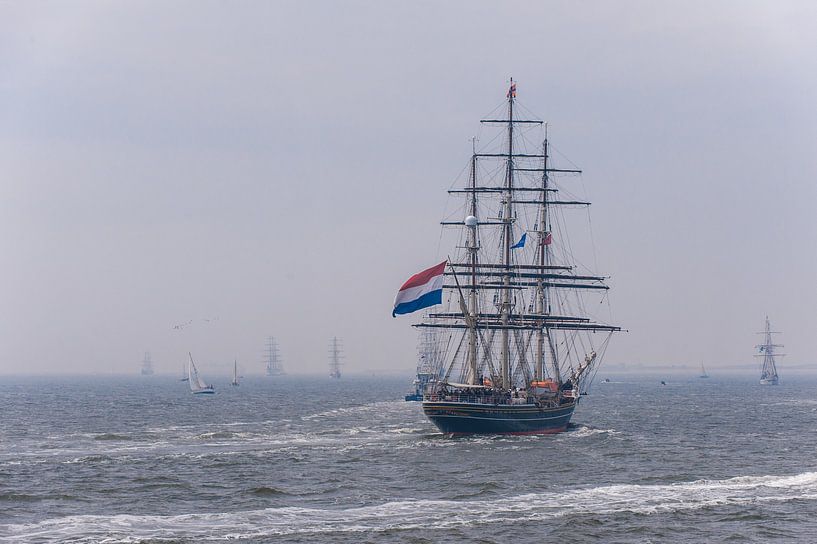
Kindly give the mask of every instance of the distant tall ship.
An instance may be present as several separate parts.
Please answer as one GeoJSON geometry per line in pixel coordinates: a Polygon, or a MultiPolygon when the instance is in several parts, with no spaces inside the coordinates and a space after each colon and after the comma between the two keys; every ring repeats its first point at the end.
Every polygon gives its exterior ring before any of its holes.
{"type": "Polygon", "coordinates": [[[420,340],[418,346],[418,355],[419,359],[416,372],[416,376],[412,384],[412,389],[405,397],[405,401],[422,401],[424,393],[429,386],[433,386],[441,377],[442,371],[441,345],[439,339],[440,334],[438,330],[432,329],[422,329],[420,336],[420,340]]]}
{"type": "Polygon", "coordinates": [[[277,376],[285,374],[279,352],[278,346],[274,337],[271,336],[267,338],[265,349],[265,356],[266,376],[277,376]]]}
{"type": "Polygon", "coordinates": [[[709,376],[706,371],[703,363],[701,363],[701,373],[699,376],[699,378],[703,379],[707,379],[710,377],[709,376]]]}
{"type": "Polygon", "coordinates": [[[146,376],[153,375],[154,371],[152,363],[151,355],[149,352],[145,352],[141,368],[141,375],[146,376]]]}
{"type": "Polygon", "coordinates": [[[233,374],[231,382],[232,387],[233,386],[238,386],[240,385],[238,373],[237,368],[237,359],[235,359],[234,362],[233,374]]]}
{"type": "Polygon", "coordinates": [[[338,380],[341,376],[341,370],[342,348],[338,337],[334,337],[330,342],[329,353],[329,359],[330,377],[338,380]]]}
{"type": "Polygon", "coordinates": [[[756,346],[758,353],[754,356],[763,358],[763,362],[760,381],[760,385],[778,385],[779,381],[776,365],[775,357],[784,355],[776,352],[777,348],[783,348],[782,344],[774,344],[772,338],[772,334],[780,334],[771,330],[770,322],[768,316],[766,316],[765,325],[765,331],[756,334],[764,334],[764,342],[756,346]]]}
{"type": "Polygon", "coordinates": [[[488,147],[478,151],[475,143],[464,185],[448,192],[465,198],[463,205],[456,208],[463,215],[446,218],[441,224],[458,230],[445,245],[457,250],[453,257],[411,277],[398,291],[392,315],[409,313],[441,303],[443,309],[429,313],[417,327],[438,330],[443,369],[442,378],[425,392],[422,407],[425,414],[444,434],[541,434],[565,431],[581,397],[589,385],[612,336],[620,327],[608,324],[588,313],[606,301],[607,286],[603,276],[593,274],[578,261],[592,262],[590,242],[581,247],[570,245],[566,231],[577,223],[575,218],[566,220],[566,209],[587,207],[589,203],[573,196],[570,177],[582,172],[569,164],[564,167],[553,164],[547,128],[542,121],[517,117],[516,85],[512,81],[504,103],[493,117],[482,121],[483,127],[500,126],[500,133],[483,135],[488,147]]]}

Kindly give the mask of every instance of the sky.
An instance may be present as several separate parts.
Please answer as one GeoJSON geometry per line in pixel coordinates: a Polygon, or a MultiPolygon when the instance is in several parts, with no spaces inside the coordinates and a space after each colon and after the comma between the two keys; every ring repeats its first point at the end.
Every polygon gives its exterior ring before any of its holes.
{"type": "Polygon", "coordinates": [[[613,319],[628,331],[613,338],[606,363],[630,365],[757,369],[753,346],[768,314],[786,349],[785,364],[817,368],[812,350],[817,302],[817,153],[817,8],[811,2],[496,2],[288,2],[0,2],[0,374],[136,373],[145,351],[151,351],[157,372],[180,373],[189,350],[203,371],[227,373],[234,357],[245,374],[261,373],[265,337],[276,336],[288,372],[326,373],[329,339],[343,338],[346,372],[411,372],[417,362],[414,318],[390,316],[394,293],[408,276],[444,258],[439,223],[450,204],[447,191],[467,163],[479,119],[502,103],[510,77],[517,81],[519,102],[548,122],[551,140],[558,151],[583,169],[582,186],[590,200],[597,272],[608,275],[613,319]]]}

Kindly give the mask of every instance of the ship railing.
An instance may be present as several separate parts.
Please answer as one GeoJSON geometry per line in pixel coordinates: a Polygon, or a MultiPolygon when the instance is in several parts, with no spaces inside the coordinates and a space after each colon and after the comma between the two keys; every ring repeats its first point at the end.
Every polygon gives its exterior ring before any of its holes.
{"type": "Polygon", "coordinates": [[[424,394],[424,400],[434,402],[453,402],[477,404],[496,405],[508,405],[533,404],[535,400],[531,397],[527,398],[517,398],[505,396],[491,395],[470,395],[448,394],[434,394],[424,394]]]}

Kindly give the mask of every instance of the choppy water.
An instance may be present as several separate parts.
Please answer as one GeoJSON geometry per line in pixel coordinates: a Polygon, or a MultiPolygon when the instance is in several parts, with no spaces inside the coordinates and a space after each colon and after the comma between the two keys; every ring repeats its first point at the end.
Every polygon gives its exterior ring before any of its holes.
{"type": "Polygon", "coordinates": [[[219,384],[216,396],[192,397],[182,382],[160,377],[104,379],[74,378],[4,378],[0,383],[0,542],[212,542],[235,539],[251,542],[611,542],[816,541],[817,532],[817,381],[791,380],[775,388],[719,379],[678,381],[661,387],[658,378],[598,383],[578,407],[571,431],[555,436],[444,438],[421,414],[419,404],[400,401],[410,379],[345,378],[340,381],[286,377],[248,379],[239,389],[219,384]]]}

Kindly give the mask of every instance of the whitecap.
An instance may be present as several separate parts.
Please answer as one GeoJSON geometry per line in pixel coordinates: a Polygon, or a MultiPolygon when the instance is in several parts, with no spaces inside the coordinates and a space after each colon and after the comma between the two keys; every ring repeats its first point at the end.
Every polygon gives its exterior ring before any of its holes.
{"type": "Polygon", "coordinates": [[[520,521],[540,521],[570,515],[605,515],[626,512],[642,514],[664,513],[720,506],[798,500],[817,500],[817,471],[785,476],[743,476],[719,480],[700,480],[659,485],[623,484],[526,494],[490,500],[436,500],[408,499],[369,506],[341,509],[286,507],[246,511],[165,516],[157,515],[84,515],[55,518],[38,523],[0,525],[1,540],[12,542],[27,540],[55,541],[69,539],[79,542],[133,542],[152,539],[189,539],[194,541],[266,538],[284,535],[300,535],[307,538],[329,533],[366,533],[384,531],[445,528],[520,521]]]}

